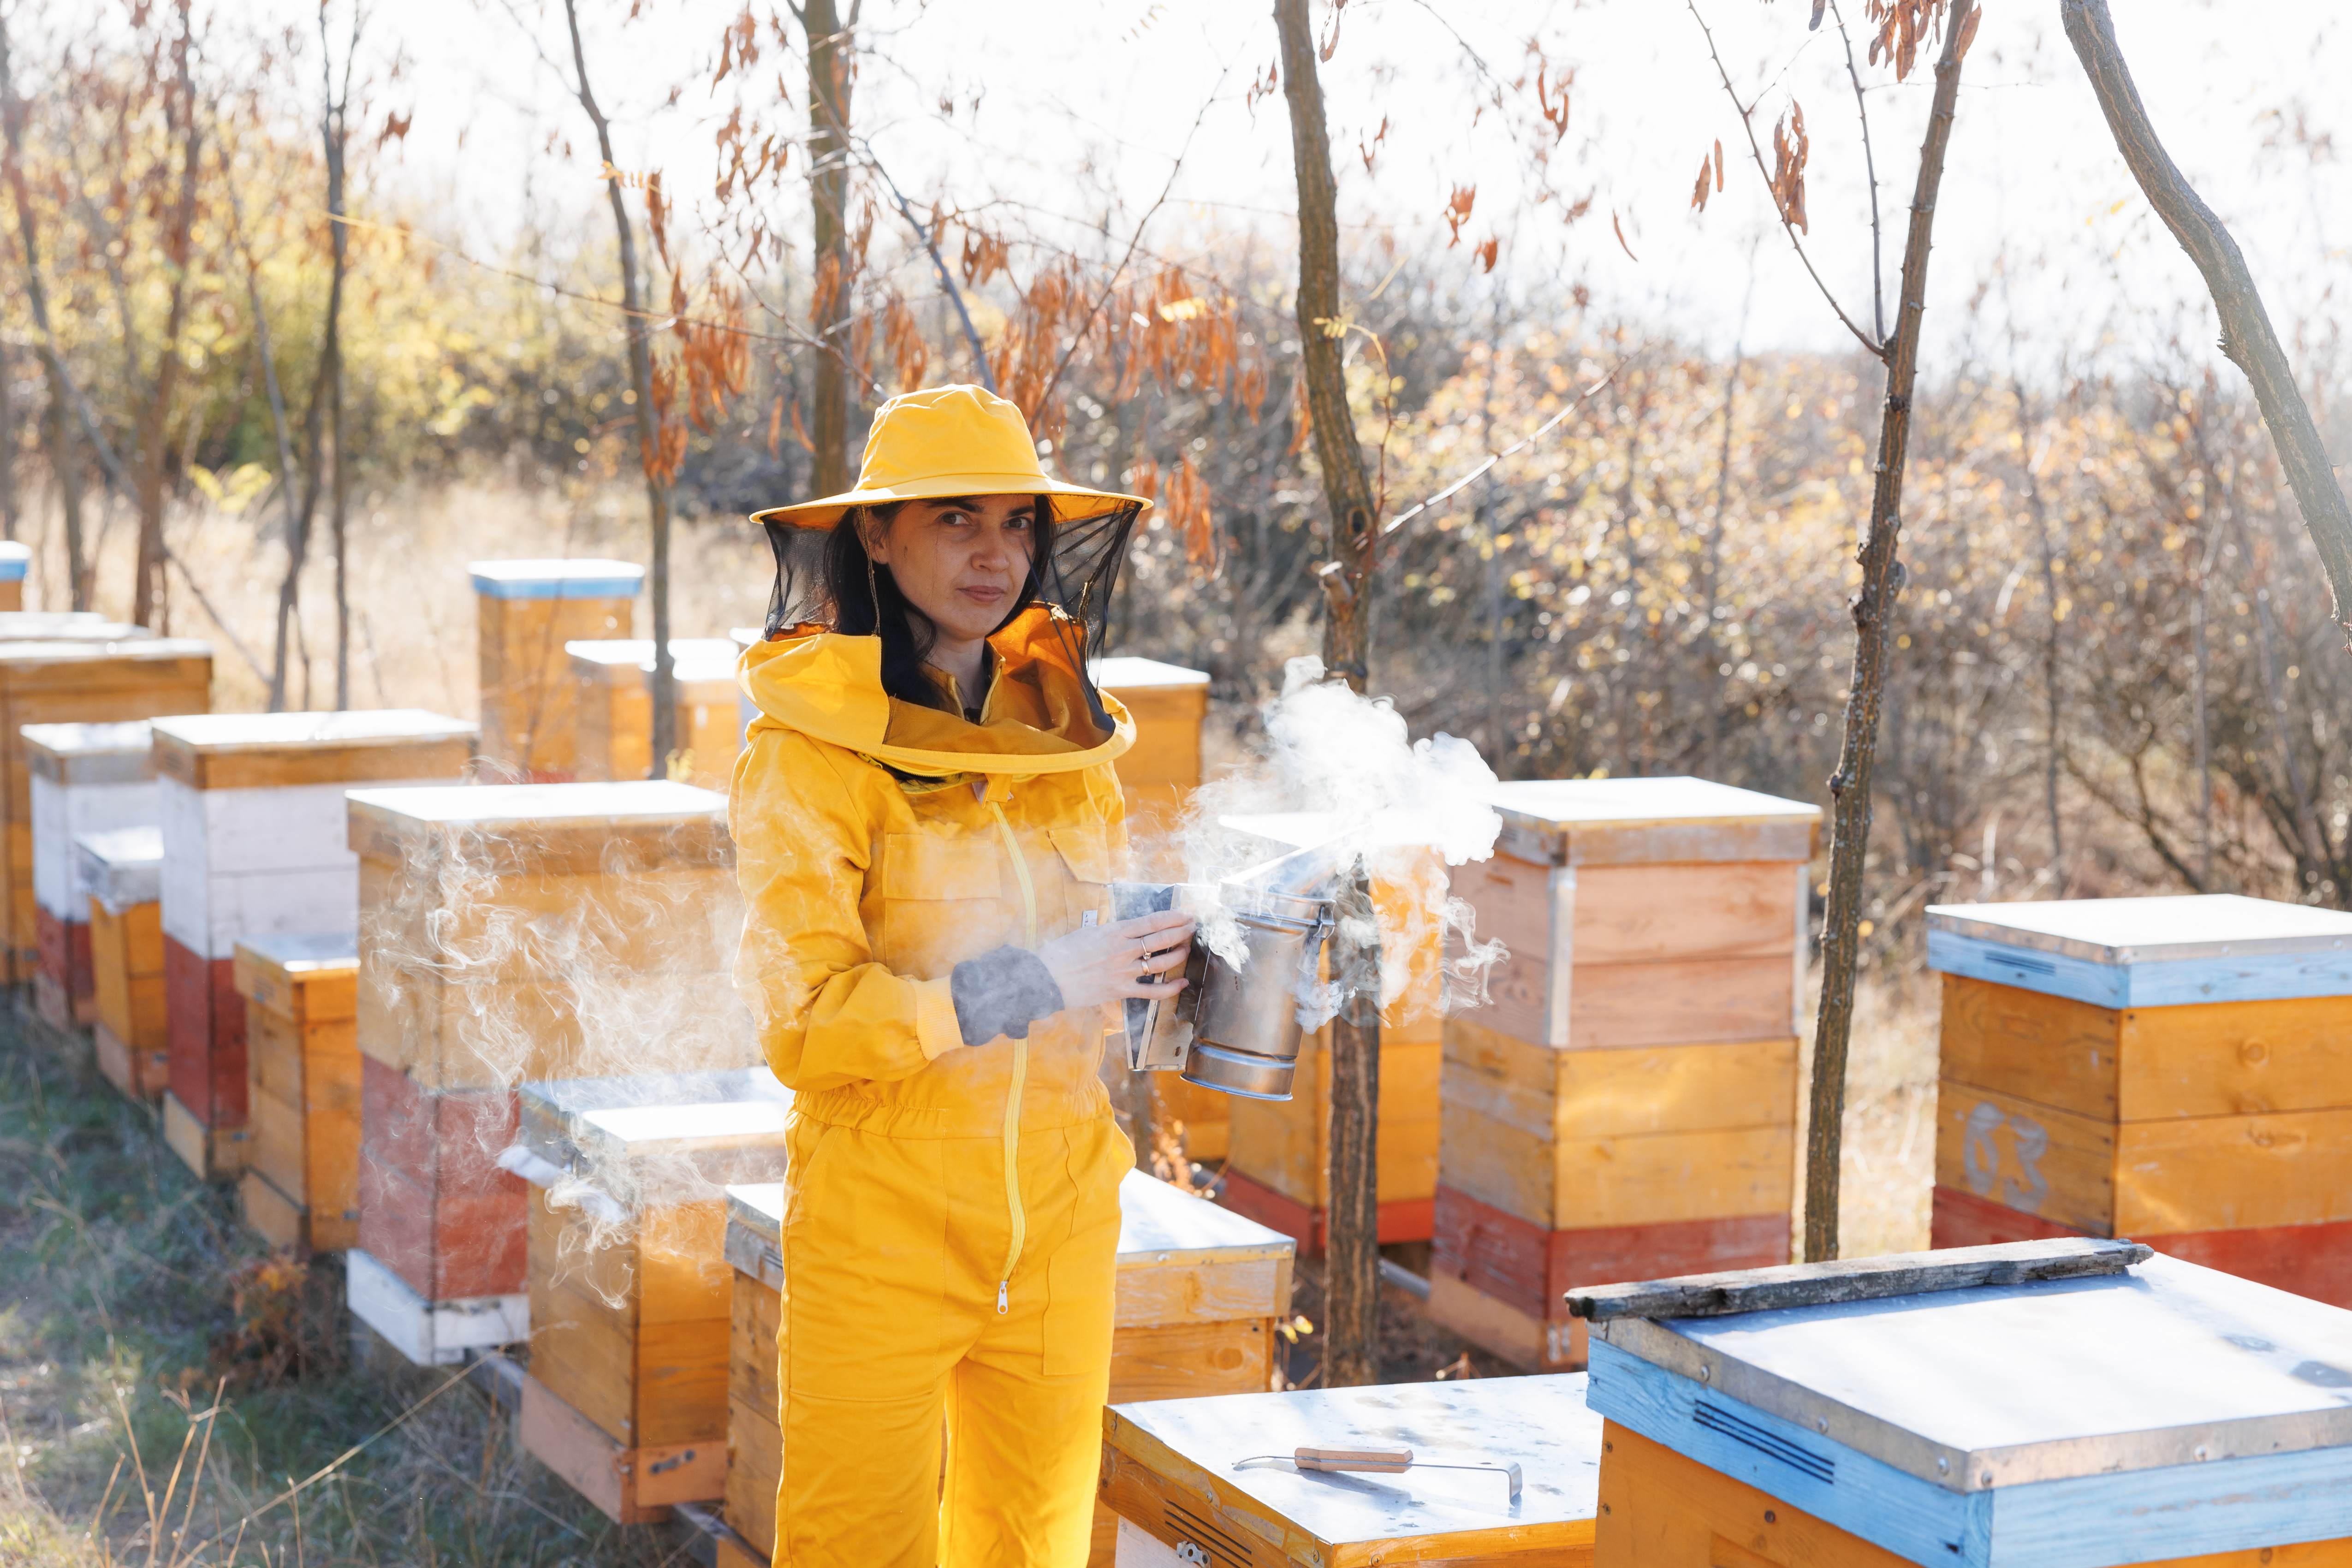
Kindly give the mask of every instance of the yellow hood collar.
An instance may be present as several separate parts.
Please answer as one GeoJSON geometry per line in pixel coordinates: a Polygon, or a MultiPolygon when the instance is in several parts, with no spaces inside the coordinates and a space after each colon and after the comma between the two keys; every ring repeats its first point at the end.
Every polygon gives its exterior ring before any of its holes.
{"type": "Polygon", "coordinates": [[[1077,638],[1057,636],[1049,610],[1036,606],[991,638],[998,670],[980,722],[891,698],[880,684],[880,639],[818,632],[757,644],[746,650],[739,668],[739,683],[761,712],[751,729],[770,725],[794,730],[905,772],[927,775],[980,773],[1026,776],[1075,772],[1115,760],[1133,744],[1132,716],[1106,692],[1100,700],[1115,728],[1106,737],[1091,719],[1083,681],[1071,657],[1077,638]]]}

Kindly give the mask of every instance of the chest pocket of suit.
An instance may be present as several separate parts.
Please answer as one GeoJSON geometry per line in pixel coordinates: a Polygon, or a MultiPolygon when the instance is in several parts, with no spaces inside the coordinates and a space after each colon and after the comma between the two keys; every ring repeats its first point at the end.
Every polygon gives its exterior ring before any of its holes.
{"type": "Polygon", "coordinates": [[[883,843],[881,962],[898,972],[919,978],[937,978],[959,963],[1020,937],[1005,933],[1019,923],[1017,910],[1008,919],[1003,894],[1004,850],[992,838],[914,833],[886,834],[883,843]]]}
{"type": "Polygon", "coordinates": [[[1075,886],[1067,888],[1063,929],[1077,927],[1084,911],[1094,910],[1097,921],[1108,922],[1111,918],[1108,884],[1111,879],[1107,832],[1099,823],[1053,826],[1047,834],[1064,869],[1075,886]]]}

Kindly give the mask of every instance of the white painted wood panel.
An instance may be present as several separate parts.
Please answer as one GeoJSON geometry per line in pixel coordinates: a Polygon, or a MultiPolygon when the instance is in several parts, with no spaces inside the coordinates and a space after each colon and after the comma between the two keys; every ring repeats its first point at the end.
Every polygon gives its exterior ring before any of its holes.
{"type": "Polygon", "coordinates": [[[94,784],[62,784],[37,775],[31,781],[34,888],[37,905],[60,920],[87,921],[89,887],[81,875],[73,840],[84,834],[156,824],[158,787],[153,781],[94,784]]]}

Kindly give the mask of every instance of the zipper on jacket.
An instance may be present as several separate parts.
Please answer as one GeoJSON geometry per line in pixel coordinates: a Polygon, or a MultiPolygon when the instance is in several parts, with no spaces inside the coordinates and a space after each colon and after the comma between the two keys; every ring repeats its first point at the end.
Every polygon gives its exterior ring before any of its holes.
{"type": "MultiPolygon", "coordinates": [[[[1024,1247],[1025,1237],[1025,1212],[1018,1183],[1019,1118],[1028,1059],[1028,1041],[1024,1038],[1014,1040],[1013,1066],[1004,1114],[1003,1142],[1009,1221],[1009,1246],[997,1294],[996,1310],[1001,1316],[1009,1312],[1009,1279],[1024,1247]]],[[[999,803],[992,798],[987,802],[1009,854],[1023,900],[1027,949],[1033,952],[1037,948],[1037,909],[1034,884],[1016,837],[999,803]]]]}

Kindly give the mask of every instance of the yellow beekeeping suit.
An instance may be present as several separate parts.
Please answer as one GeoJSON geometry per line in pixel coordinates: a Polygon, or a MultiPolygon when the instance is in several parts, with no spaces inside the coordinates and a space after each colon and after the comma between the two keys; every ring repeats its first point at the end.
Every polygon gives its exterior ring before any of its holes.
{"type": "Polygon", "coordinates": [[[795,1092],[785,1215],[780,1378],[782,1448],[775,1562],[798,1567],[1014,1564],[1077,1568],[1085,1559],[1110,1351],[1118,1180],[1133,1161],[1097,1073],[1112,1007],[1070,1010],[1032,1024],[1026,1041],[964,1042],[950,990],[952,966],[1006,944],[1034,948],[1109,911],[1106,884],[1126,854],[1121,797],[1110,763],[1132,742],[1132,721],[1108,698],[1098,726],[1052,611],[1036,607],[992,637],[993,676],[977,722],[888,698],[880,683],[878,639],[817,633],[763,643],[746,654],[741,682],[760,710],[734,776],[730,817],[750,912],[736,968],[774,1071],[795,1092]],[[943,1492],[939,1440],[943,1417],[950,1436],[943,1492]]]}

